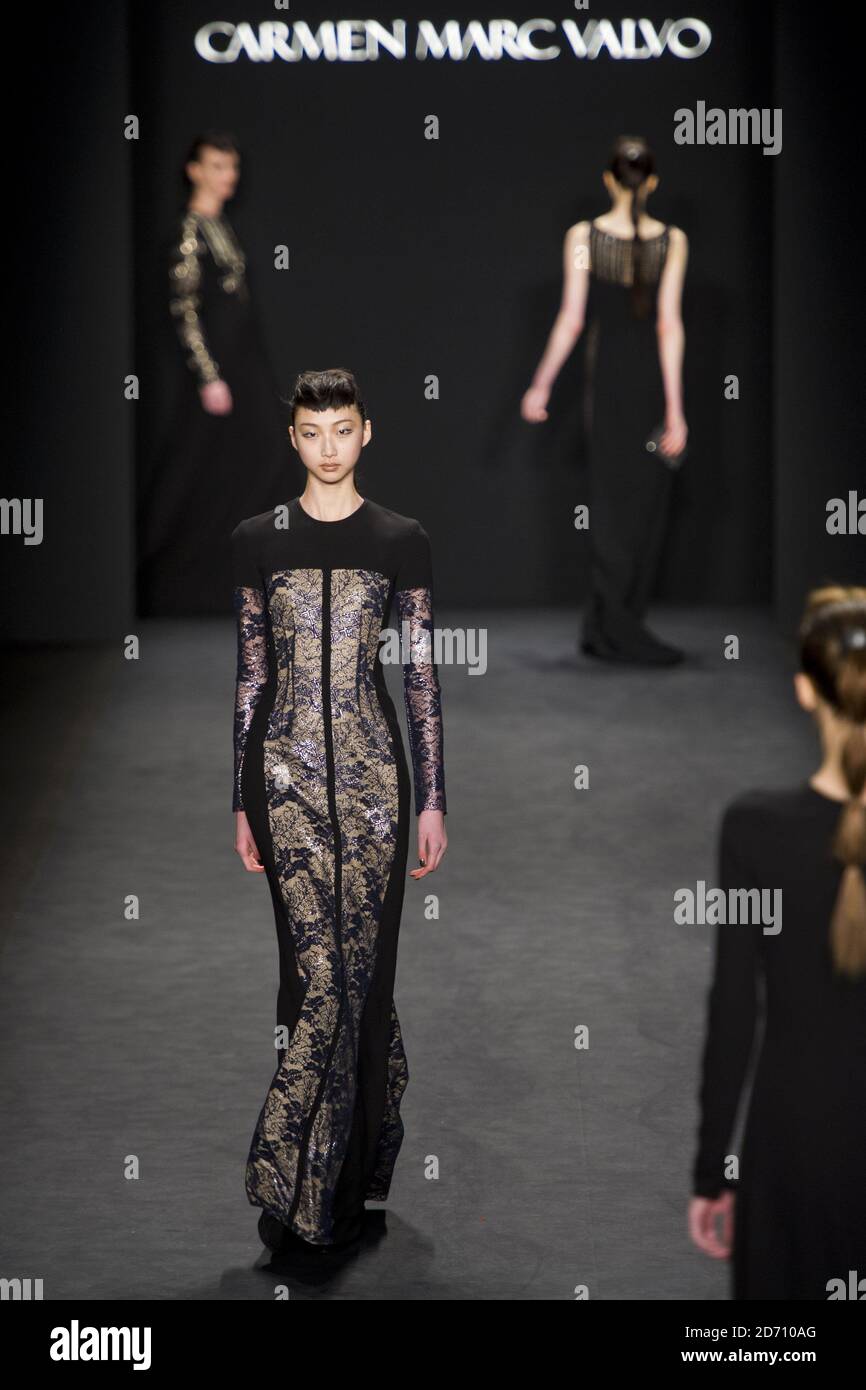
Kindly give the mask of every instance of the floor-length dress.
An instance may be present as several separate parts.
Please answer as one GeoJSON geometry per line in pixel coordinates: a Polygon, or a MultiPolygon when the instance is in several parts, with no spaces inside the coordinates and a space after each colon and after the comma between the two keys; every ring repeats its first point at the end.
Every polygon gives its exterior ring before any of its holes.
{"type": "Polygon", "coordinates": [[[411,815],[409,772],[394,706],[385,685],[380,633],[393,603],[399,620],[400,643],[391,642],[401,662],[417,811],[445,808],[442,710],[433,642],[431,557],[428,538],[420,525],[367,499],[348,517],[328,523],[311,517],[297,500],[241,522],[232,535],[238,637],[233,808],[244,810],[264,864],[275,913],[280,969],[277,1020],[287,1038],[252,1138],[246,1173],[247,1198],[311,1244],[329,1245],[359,1234],[365,1199],[385,1200],[403,1133],[399,1104],[409,1076],[393,994],[411,815]]]}
{"type": "Polygon", "coordinates": [[[180,388],[167,431],[149,476],[140,478],[138,506],[138,612],[148,616],[222,613],[232,574],[226,537],[239,516],[252,514],[274,504],[284,490],[288,442],[276,385],[255,317],[244,253],[225,213],[210,217],[189,209],[182,216],[168,251],[168,312],[182,350],[178,355],[180,388]],[[223,379],[232,393],[232,411],[224,416],[205,412],[198,392],[204,384],[223,379]]]}
{"type": "Polygon", "coordinates": [[[819,793],[807,782],[787,790],[748,792],[731,803],[722,820],[719,854],[719,886],[724,890],[759,888],[781,891],[781,931],[741,921],[717,926],[700,1088],[700,1120],[693,1174],[694,1194],[716,1198],[727,1186],[735,1191],[732,1291],[734,1299],[827,1300],[830,1280],[849,1281],[850,1270],[866,1275],[866,975],[853,980],[834,971],[828,929],[843,867],[829,850],[843,804],[819,793]],[[764,1019],[741,1145],[738,1177],[725,1171],[738,1108],[760,1016],[764,1019]]]}
{"type": "Polygon", "coordinates": [[[647,451],[647,441],[666,413],[656,334],[656,310],[659,281],[667,258],[670,228],[642,241],[640,281],[645,285],[649,307],[645,318],[636,318],[632,306],[632,241],[602,231],[590,222],[589,237],[590,282],[587,301],[584,404],[590,475],[589,541],[590,545],[590,591],[584,614],[582,639],[603,655],[628,659],[652,655],[658,644],[641,622],[648,607],[667,521],[672,473],[658,455],[647,451]]]}

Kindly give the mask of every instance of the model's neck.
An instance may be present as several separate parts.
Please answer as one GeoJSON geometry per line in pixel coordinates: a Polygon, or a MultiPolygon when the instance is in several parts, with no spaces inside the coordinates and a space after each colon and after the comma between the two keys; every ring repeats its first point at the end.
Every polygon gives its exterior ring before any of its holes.
{"type": "MultiPolygon", "coordinates": [[[[617,222],[623,226],[633,227],[632,213],[633,195],[629,194],[616,199],[613,203],[608,215],[610,219],[617,222]]],[[[642,206],[639,213],[639,222],[649,219],[648,214],[642,206]]]]}
{"type": "Polygon", "coordinates": [[[211,196],[196,192],[190,199],[188,205],[189,210],[194,211],[203,216],[213,218],[220,216],[224,205],[223,201],[211,196]]]}
{"type": "Polygon", "coordinates": [[[355,487],[353,476],[331,485],[324,483],[313,477],[308,477],[307,484],[299,500],[304,510],[316,519],[324,521],[336,521],[341,520],[353,513],[363,503],[363,499],[355,487]]]}
{"type": "MultiPolygon", "coordinates": [[[[830,759],[825,759],[824,763],[809,780],[814,789],[834,799],[843,800],[848,800],[851,795],[850,789],[838,763],[830,759]]],[[[860,798],[862,804],[866,805],[866,787],[860,798]]]]}

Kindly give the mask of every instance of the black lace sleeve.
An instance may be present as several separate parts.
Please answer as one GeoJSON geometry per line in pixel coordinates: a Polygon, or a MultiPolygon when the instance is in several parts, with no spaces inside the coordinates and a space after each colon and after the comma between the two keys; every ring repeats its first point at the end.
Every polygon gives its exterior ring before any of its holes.
{"type": "Polygon", "coordinates": [[[403,684],[414,782],[416,814],[428,809],[446,810],[444,778],[444,740],[439,680],[435,661],[432,601],[432,579],[429,538],[418,525],[406,545],[396,584],[396,602],[403,655],[403,684]]]}
{"type": "Polygon", "coordinates": [[[241,783],[244,755],[252,718],[269,676],[267,630],[266,597],[260,574],[255,564],[241,523],[232,534],[232,553],[235,583],[234,592],[234,606],[237,623],[237,660],[234,717],[234,777],[232,811],[244,810],[241,783]]]}
{"type": "Polygon", "coordinates": [[[169,306],[181,344],[187,355],[187,362],[201,386],[219,379],[219,367],[207,347],[201,315],[201,259],[207,250],[194,215],[187,212],[182,221],[179,235],[172,246],[169,262],[170,297],[169,306]]]}
{"type": "MultiPolygon", "coordinates": [[[[736,922],[716,924],[714,971],[707,999],[707,1019],[699,1098],[700,1116],[697,1152],[694,1160],[692,1190],[695,1195],[716,1198],[726,1186],[736,1189],[737,1183],[724,1175],[725,1158],[732,1134],[754,1039],[758,1014],[760,967],[758,940],[761,923],[736,922]]],[[[741,813],[732,805],[723,816],[719,847],[719,886],[727,893],[729,889],[758,887],[743,847],[748,841],[748,827],[741,813]]]]}

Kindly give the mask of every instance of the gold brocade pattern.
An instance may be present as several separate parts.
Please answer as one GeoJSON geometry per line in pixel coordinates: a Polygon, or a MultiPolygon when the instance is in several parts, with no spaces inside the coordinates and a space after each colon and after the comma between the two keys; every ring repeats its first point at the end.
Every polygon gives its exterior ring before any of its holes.
{"type": "MultiPolygon", "coordinates": [[[[264,1207],[308,1241],[327,1244],[331,1237],[335,1189],[348,1145],[356,1094],[360,1024],[375,966],[379,924],[398,837],[399,787],[392,737],[374,686],[378,643],[391,583],[386,575],[363,569],[297,569],[274,571],[265,582],[276,667],[276,692],[264,740],[264,771],[275,866],[305,987],[302,1010],[272,1081],[256,1127],[247,1165],[246,1184],[249,1201],[264,1207]]],[[[399,1025],[392,1002],[386,1107],[369,1198],[384,1198],[402,1137],[399,1104],[408,1076],[399,1025]]]]}
{"type": "Polygon", "coordinates": [[[216,264],[223,273],[219,276],[222,289],[227,293],[245,294],[246,261],[244,255],[230,225],[224,217],[206,217],[201,214],[194,214],[198,219],[200,229],[216,264]]]}
{"type": "Polygon", "coordinates": [[[247,297],[245,258],[231,228],[223,217],[208,217],[190,210],[183,218],[180,240],[173,251],[170,267],[170,311],[176,322],[181,344],[189,352],[188,364],[203,385],[221,378],[219,366],[207,345],[201,313],[202,258],[208,250],[220,271],[219,282],[224,292],[238,295],[243,298],[247,297]]]}
{"type": "Polygon", "coordinates": [[[408,661],[404,666],[404,696],[414,778],[417,810],[437,809],[445,813],[447,809],[444,782],[443,732],[440,688],[434,656],[434,631],[431,590],[425,587],[398,590],[396,600],[401,629],[408,639],[408,661]]]}
{"type": "Polygon", "coordinates": [[[268,678],[267,623],[264,592],[257,587],[239,586],[234,589],[234,606],[237,624],[237,659],[234,722],[234,782],[232,811],[243,810],[242,787],[243,759],[255,709],[268,678]]]}

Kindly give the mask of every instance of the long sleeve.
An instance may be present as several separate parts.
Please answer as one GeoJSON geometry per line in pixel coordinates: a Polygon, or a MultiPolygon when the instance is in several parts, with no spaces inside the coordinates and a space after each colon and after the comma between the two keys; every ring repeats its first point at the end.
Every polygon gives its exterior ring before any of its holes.
{"type": "Polygon", "coordinates": [[[194,214],[188,213],[183,217],[179,238],[172,246],[169,265],[170,295],[169,307],[175,322],[181,345],[188,355],[186,360],[201,387],[220,378],[219,367],[207,345],[201,314],[201,300],[202,258],[206,252],[206,246],[194,214]]]}
{"type": "Polygon", "coordinates": [[[428,809],[447,811],[444,780],[444,738],[439,679],[434,657],[434,632],[432,602],[432,574],[429,539],[418,523],[406,547],[396,585],[396,601],[403,654],[403,686],[414,783],[416,814],[428,809]]]}
{"type": "MultiPolygon", "coordinates": [[[[707,998],[707,1026],[699,1096],[700,1114],[697,1151],[692,1174],[694,1195],[716,1198],[726,1186],[736,1189],[736,1182],[724,1176],[724,1162],[731,1138],[743,1085],[753,1045],[758,1012],[758,989],[760,966],[758,943],[761,922],[740,922],[716,924],[714,972],[707,998]]],[[[719,886],[724,890],[759,887],[745,851],[749,820],[735,802],[727,808],[722,821],[719,845],[719,886]]]]}
{"type": "Polygon", "coordinates": [[[242,521],[232,534],[232,554],[235,585],[233,593],[237,627],[237,659],[233,741],[234,745],[234,775],[232,811],[244,810],[241,781],[246,745],[253,716],[269,676],[266,597],[260,574],[255,564],[242,521]]]}

